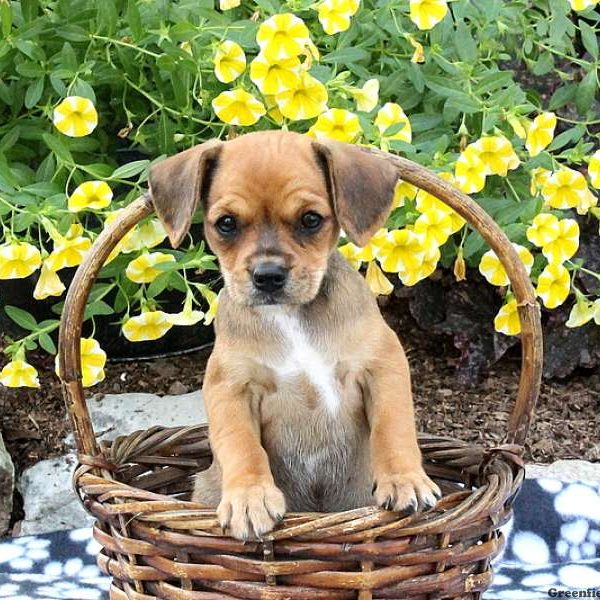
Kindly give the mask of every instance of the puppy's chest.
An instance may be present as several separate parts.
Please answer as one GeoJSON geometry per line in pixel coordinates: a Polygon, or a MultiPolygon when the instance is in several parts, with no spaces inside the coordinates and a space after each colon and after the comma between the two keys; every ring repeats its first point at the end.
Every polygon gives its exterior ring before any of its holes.
{"type": "Polygon", "coordinates": [[[324,410],[330,416],[335,416],[346,399],[348,383],[346,370],[337,358],[334,348],[328,347],[324,339],[316,339],[297,317],[281,312],[274,311],[267,317],[274,335],[275,342],[262,358],[262,363],[272,371],[277,391],[276,394],[283,402],[296,404],[296,409],[304,407],[310,410],[324,410]]]}

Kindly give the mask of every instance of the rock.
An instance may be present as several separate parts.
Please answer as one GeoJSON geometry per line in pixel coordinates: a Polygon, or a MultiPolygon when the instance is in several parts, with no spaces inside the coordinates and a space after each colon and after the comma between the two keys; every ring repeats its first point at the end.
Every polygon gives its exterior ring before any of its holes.
{"type": "Polygon", "coordinates": [[[73,529],[92,524],[94,520],[84,509],[73,491],[71,479],[76,460],[74,453],[61,457],[42,461],[26,470],[19,479],[18,488],[23,498],[25,517],[21,523],[20,535],[44,534],[51,531],[73,529]]]}
{"type": "Polygon", "coordinates": [[[8,530],[12,512],[13,504],[14,480],[14,466],[11,458],[4,444],[2,436],[0,433],[0,536],[4,535],[8,530]]]}
{"type": "Polygon", "coordinates": [[[575,480],[600,482],[600,464],[586,461],[572,459],[574,460],[560,460],[548,465],[538,464],[526,464],[526,477],[531,478],[546,478],[557,479],[565,481],[577,481],[575,480]]]}
{"type": "Polygon", "coordinates": [[[189,389],[186,385],[179,381],[176,381],[172,383],[168,389],[168,393],[171,395],[176,395],[188,393],[189,389]]]}
{"type": "MultiPolygon", "coordinates": [[[[92,397],[88,402],[95,432],[100,439],[110,439],[139,430],[145,430],[156,424],[169,427],[200,424],[207,421],[201,391],[182,395],[161,397],[151,394],[138,393],[99,395],[92,397]]],[[[84,527],[94,520],[87,514],[72,490],[71,476],[76,462],[75,453],[65,456],[43,461],[26,470],[19,480],[18,487],[23,497],[25,517],[22,523],[20,535],[38,534],[57,530],[84,527]]],[[[72,433],[66,440],[69,445],[74,446],[72,433]]]]}

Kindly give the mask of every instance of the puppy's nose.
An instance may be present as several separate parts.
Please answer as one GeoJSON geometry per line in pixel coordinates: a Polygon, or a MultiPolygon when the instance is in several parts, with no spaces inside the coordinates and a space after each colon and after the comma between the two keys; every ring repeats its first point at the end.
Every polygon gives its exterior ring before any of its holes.
{"type": "Polygon", "coordinates": [[[271,293],[279,291],[284,287],[287,280],[288,270],[284,267],[276,263],[270,262],[264,262],[257,265],[252,272],[252,279],[255,287],[261,291],[271,293]]]}

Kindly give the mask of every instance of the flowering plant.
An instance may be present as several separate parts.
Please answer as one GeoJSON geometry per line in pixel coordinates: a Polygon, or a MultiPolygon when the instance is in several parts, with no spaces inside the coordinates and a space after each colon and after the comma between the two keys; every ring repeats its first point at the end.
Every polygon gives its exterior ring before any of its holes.
{"type": "MultiPolygon", "coordinates": [[[[575,298],[567,327],[578,327],[592,320],[600,325],[600,274],[578,257],[580,222],[600,219],[595,188],[600,187],[600,152],[598,148],[598,0],[390,0],[219,0],[183,0],[167,3],[132,0],[26,0],[1,4],[0,105],[4,117],[0,130],[0,280],[33,278],[35,300],[55,298],[58,315],[67,281],[63,270],[78,266],[101,229],[144,189],[151,157],[160,158],[212,137],[232,136],[254,130],[278,128],[401,152],[452,182],[489,211],[517,247],[545,308],[552,309],[575,298]],[[551,96],[543,96],[530,84],[527,75],[551,80],[551,96]],[[134,149],[144,155],[124,164],[118,160],[124,149],[134,149]],[[585,288],[578,283],[581,273],[593,278],[597,285],[585,288]]],[[[165,244],[165,233],[156,218],[149,218],[126,236],[110,256],[93,291],[86,319],[113,313],[127,339],[137,341],[160,339],[169,329],[213,320],[218,300],[215,291],[193,277],[195,272],[217,268],[203,244],[189,242],[176,252],[165,244]],[[161,293],[174,288],[186,297],[181,311],[174,314],[161,309],[161,293]]],[[[389,222],[364,249],[342,242],[341,251],[357,269],[364,265],[367,282],[375,294],[390,294],[396,281],[411,287],[440,268],[453,269],[457,281],[465,278],[468,265],[504,291],[505,302],[495,320],[495,329],[507,335],[519,334],[517,308],[504,270],[477,232],[437,199],[399,181],[389,222]]],[[[39,322],[21,306],[4,306],[5,313],[27,332],[21,339],[9,340],[4,350],[9,360],[0,373],[0,383],[9,386],[38,386],[38,377],[25,355],[38,346],[53,354],[56,317],[39,322]]],[[[85,386],[102,380],[105,354],[92,335],[81,342],[85,386]]]]}

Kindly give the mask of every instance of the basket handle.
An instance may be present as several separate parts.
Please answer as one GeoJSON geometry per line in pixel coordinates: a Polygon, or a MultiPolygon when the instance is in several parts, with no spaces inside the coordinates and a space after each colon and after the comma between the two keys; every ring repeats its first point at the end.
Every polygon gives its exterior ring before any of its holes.
{"type": "MultiPolygon", "coordinates": [[[[539,308],[527,272],[508,238],[485,211],[470,198],[425,168],[409,160],[372,148],[361,148],[385,160],[390,161],[397,167],[400,178],[433,195],[452,208],[480,233],[497,255],[506,270],[516,296],[521,327],[522,365],[517,399],[510,416],[507,435],[505,441],[510,444],[524,445],[540,388],[542,367],[542,339],[539,308]]],[[[71,419],[80,460],[92,465],[95,457],[100,457],[100,449],[95,437],[81,381],[80,341],[85,308],[90,291],[99,272],[111,252],[126,233],[153,210],[150,194],[146,193],[125,209],[118,218],[99,235],[86,257],[79,267],[69,288],[62,315],[59,336],[59,370],[66,406],[71,419]]]]}

